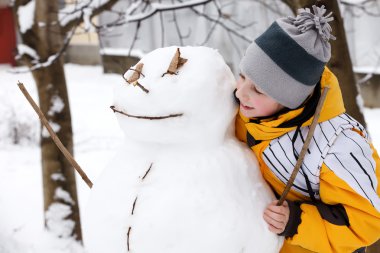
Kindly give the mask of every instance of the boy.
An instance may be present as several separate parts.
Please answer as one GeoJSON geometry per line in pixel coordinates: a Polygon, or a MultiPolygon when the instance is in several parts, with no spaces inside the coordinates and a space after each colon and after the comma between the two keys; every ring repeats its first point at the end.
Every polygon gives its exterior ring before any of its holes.
{"type": "Polygon", "coordinates": [[[240,64],[241,73],[237,85],[236,97],[240,103],[240,108],[236,123],[236,136],[250,147],[258,159],[263,176],[278,196],[282,193],[295,165],[309,129],[323,87],[330,86],[328,94],[323,106],[319,120],[300,170],[284,204],[276,207],[277,200],[269,205],[264,213],[264,218],[272,232],[287,237],[281,252],[364,252],[364,247],[373,243],[380,238],[380,206],[378,178],[380,177],[380,160],[363,127],[346,114],[338,82],[333,73],[325,66],[331,56],[329,39],[336,39],[330,34],[331,28],[328,23],[333,19],[328,16],[324,17],[325,9],[313,6],[314,14],[308,9],[301,9],[297,18],[281,18],[276,21],[249,46],[240,64]]]}

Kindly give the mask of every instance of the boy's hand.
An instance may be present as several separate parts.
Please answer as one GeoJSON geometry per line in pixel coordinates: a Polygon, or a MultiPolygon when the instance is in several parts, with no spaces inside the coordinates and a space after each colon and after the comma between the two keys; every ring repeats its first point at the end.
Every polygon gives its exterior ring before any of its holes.
{"type": "Polygon", "coordinates": [[[279,234],[283,232],[284,231],[289,219],[289,216],[290,212],[289,207],[287,201],[284,201],[282,205],[280,206],[275,205],[277,204],[278,200],[275,200],[267,206],[266,211],[265,209],[263,217],[266,222],[267,222],[269,226],[269,230],[274,233],[279,234]]]}

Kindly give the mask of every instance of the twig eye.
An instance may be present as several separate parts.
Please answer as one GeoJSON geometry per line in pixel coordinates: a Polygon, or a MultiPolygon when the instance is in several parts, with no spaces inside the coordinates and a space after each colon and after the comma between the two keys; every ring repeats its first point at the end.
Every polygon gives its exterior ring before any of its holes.
{"type": "Polygon", "coordinates": [[[123,74],[123,77],[126,81],[127,82],[130,84],[131,84],[136,81],[140,78],[140,76],[141,74],[144,78],[144,75],[142,73],[142,69],[144,65],[143,63],[138,63],[140,64],[137,64],[135,69],[131,68],[128,70],[133,70],[134,72],[130,78],[128,79],[125,78],[123,74]]]}
{"type": "Polygon", "coordinates": [[[133,70],[134,72],[130,78],[128,79],[125,78],[123,74],[124,81],[125,80],[128,84],[132,84],[133,86],[137,86],[142,89],[145,93],[149,93],[149,90],[147,89],[138,82],[139,78],[140,80],[140,76],[141,76],[145,77],[143,73],[142,74],[142,69],[144,64],[142,63],[138,63],[135,69],[131,68],[128,70],[133,70]]]}
{"type": "Polygon", "coordinates": [[[178,47],[176,51],[176,52],[172,60],[166,73],[163,74],[162,77],[166,75],[167,74],[173,75],[177,75],[178,73],[178,69],[184,65],[188,60],[184,58],[181,57],[180,49],[178,47]]]}

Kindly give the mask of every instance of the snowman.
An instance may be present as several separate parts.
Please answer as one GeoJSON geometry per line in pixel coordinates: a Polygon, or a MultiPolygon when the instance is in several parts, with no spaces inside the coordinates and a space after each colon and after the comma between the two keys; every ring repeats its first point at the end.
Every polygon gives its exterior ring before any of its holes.
{"type": "Polygon", "coordinates": [[[125,82],[118,84],[115,88],[114,103],[112,108],[125,135],[125,142],[120,151],[98,178],[92,189],[84,219],[85,231],[85,245],[89,253],[230,253],[278,252],[283,242],[282,238],[270,232],[262,217],[264,209],[274,198],[270,190],[262,179],[257,163],[249,149],[234,137],[234,120],[237,110],[232,94],[235,88],[234,76],[219,53],[213,49],[205,47],[169,47],[158,49],[146,55],[136,66],[132,67],[124,74],[125,82]]]}

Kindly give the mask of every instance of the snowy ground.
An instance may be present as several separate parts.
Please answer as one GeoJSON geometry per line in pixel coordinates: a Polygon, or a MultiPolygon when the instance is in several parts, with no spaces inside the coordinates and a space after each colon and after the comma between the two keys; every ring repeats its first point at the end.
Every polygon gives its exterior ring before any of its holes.
{"type": "MultiPolygon", "coordinates": [[[[2,79],[0,86],[0,111],[1,115],[0,130],[0,253],[45,253],[82,252],[80,248],[69,240],[54,240],[52,236],[42,231],[43,223],[42,176],[40,162],[40,152],[38,146],[38,119],[16,85],[18,80],[24,83],[27,89],[36,100],[36,92],[33,80],[30,73],[20,74],[9,74],[6,66],[0,66],[0,75],[2,79]],[[16,125],[14,121],[23,122],[24,126],[18,127],[26,131],[18,134],[20,144],[14,145],[15,134],[8,129],[16,125]],[[26,133],[31,133],[32,137],[27,138],[26,133]]],[[[123,138],[110,107],[112,98],[112,84],[123,80],[120,76],[111,74],[103,75],[101,67],[86,67],[68,64],[65,69],[71,106],[74,137],[75,156],[77,161],[90,177],[94,181],[99,172],[112,157],[115,150],[123,138]]],[[[89,193],[87,186],[78,176],[77,182],[80,206],[84,206],[89,193]]]]}
{"type": "MultiPolygon", "coordinates": [[[[33,80],[30,73],[19,74],[15,75],[8,72],[9,67],[0,65],[0,112],[1,116],[0,127],[0,253],[54,253],[83,252],[82,248],[69,240],[56,240],[50,234],[43,232],[43,217],[42,178],[40,164],[40,152],[38,146],[38,119],[19,90],[16,84],[18,80],[22,81],[35,99],[36,93],[33,80]],[[16,133],[10,130],[16,126],[23,131],[16,133]],[[16,141],[20,143],[16,145],[12,143],[16,141]]],[[[110,107],[112,99],[112,84],[123,82],[121,76],[110,74],[103,74],[101,67],[87,67],[68,64],[65,68],[71,106],[74,137],[75,156],[77,161],[90,177],[94,181],[101,170],[113,156],[115,151],[123,138],[110,107]]],[[[364,109],[365,114],[369,129],[376,148],[380,150],[380,132],[376,131],[380,126],[380,109],[364,109]]],[[[79,203],[83,210],[89,194],[89,190],[78,176],[77,182],[79,194],[79,203]]]]}

